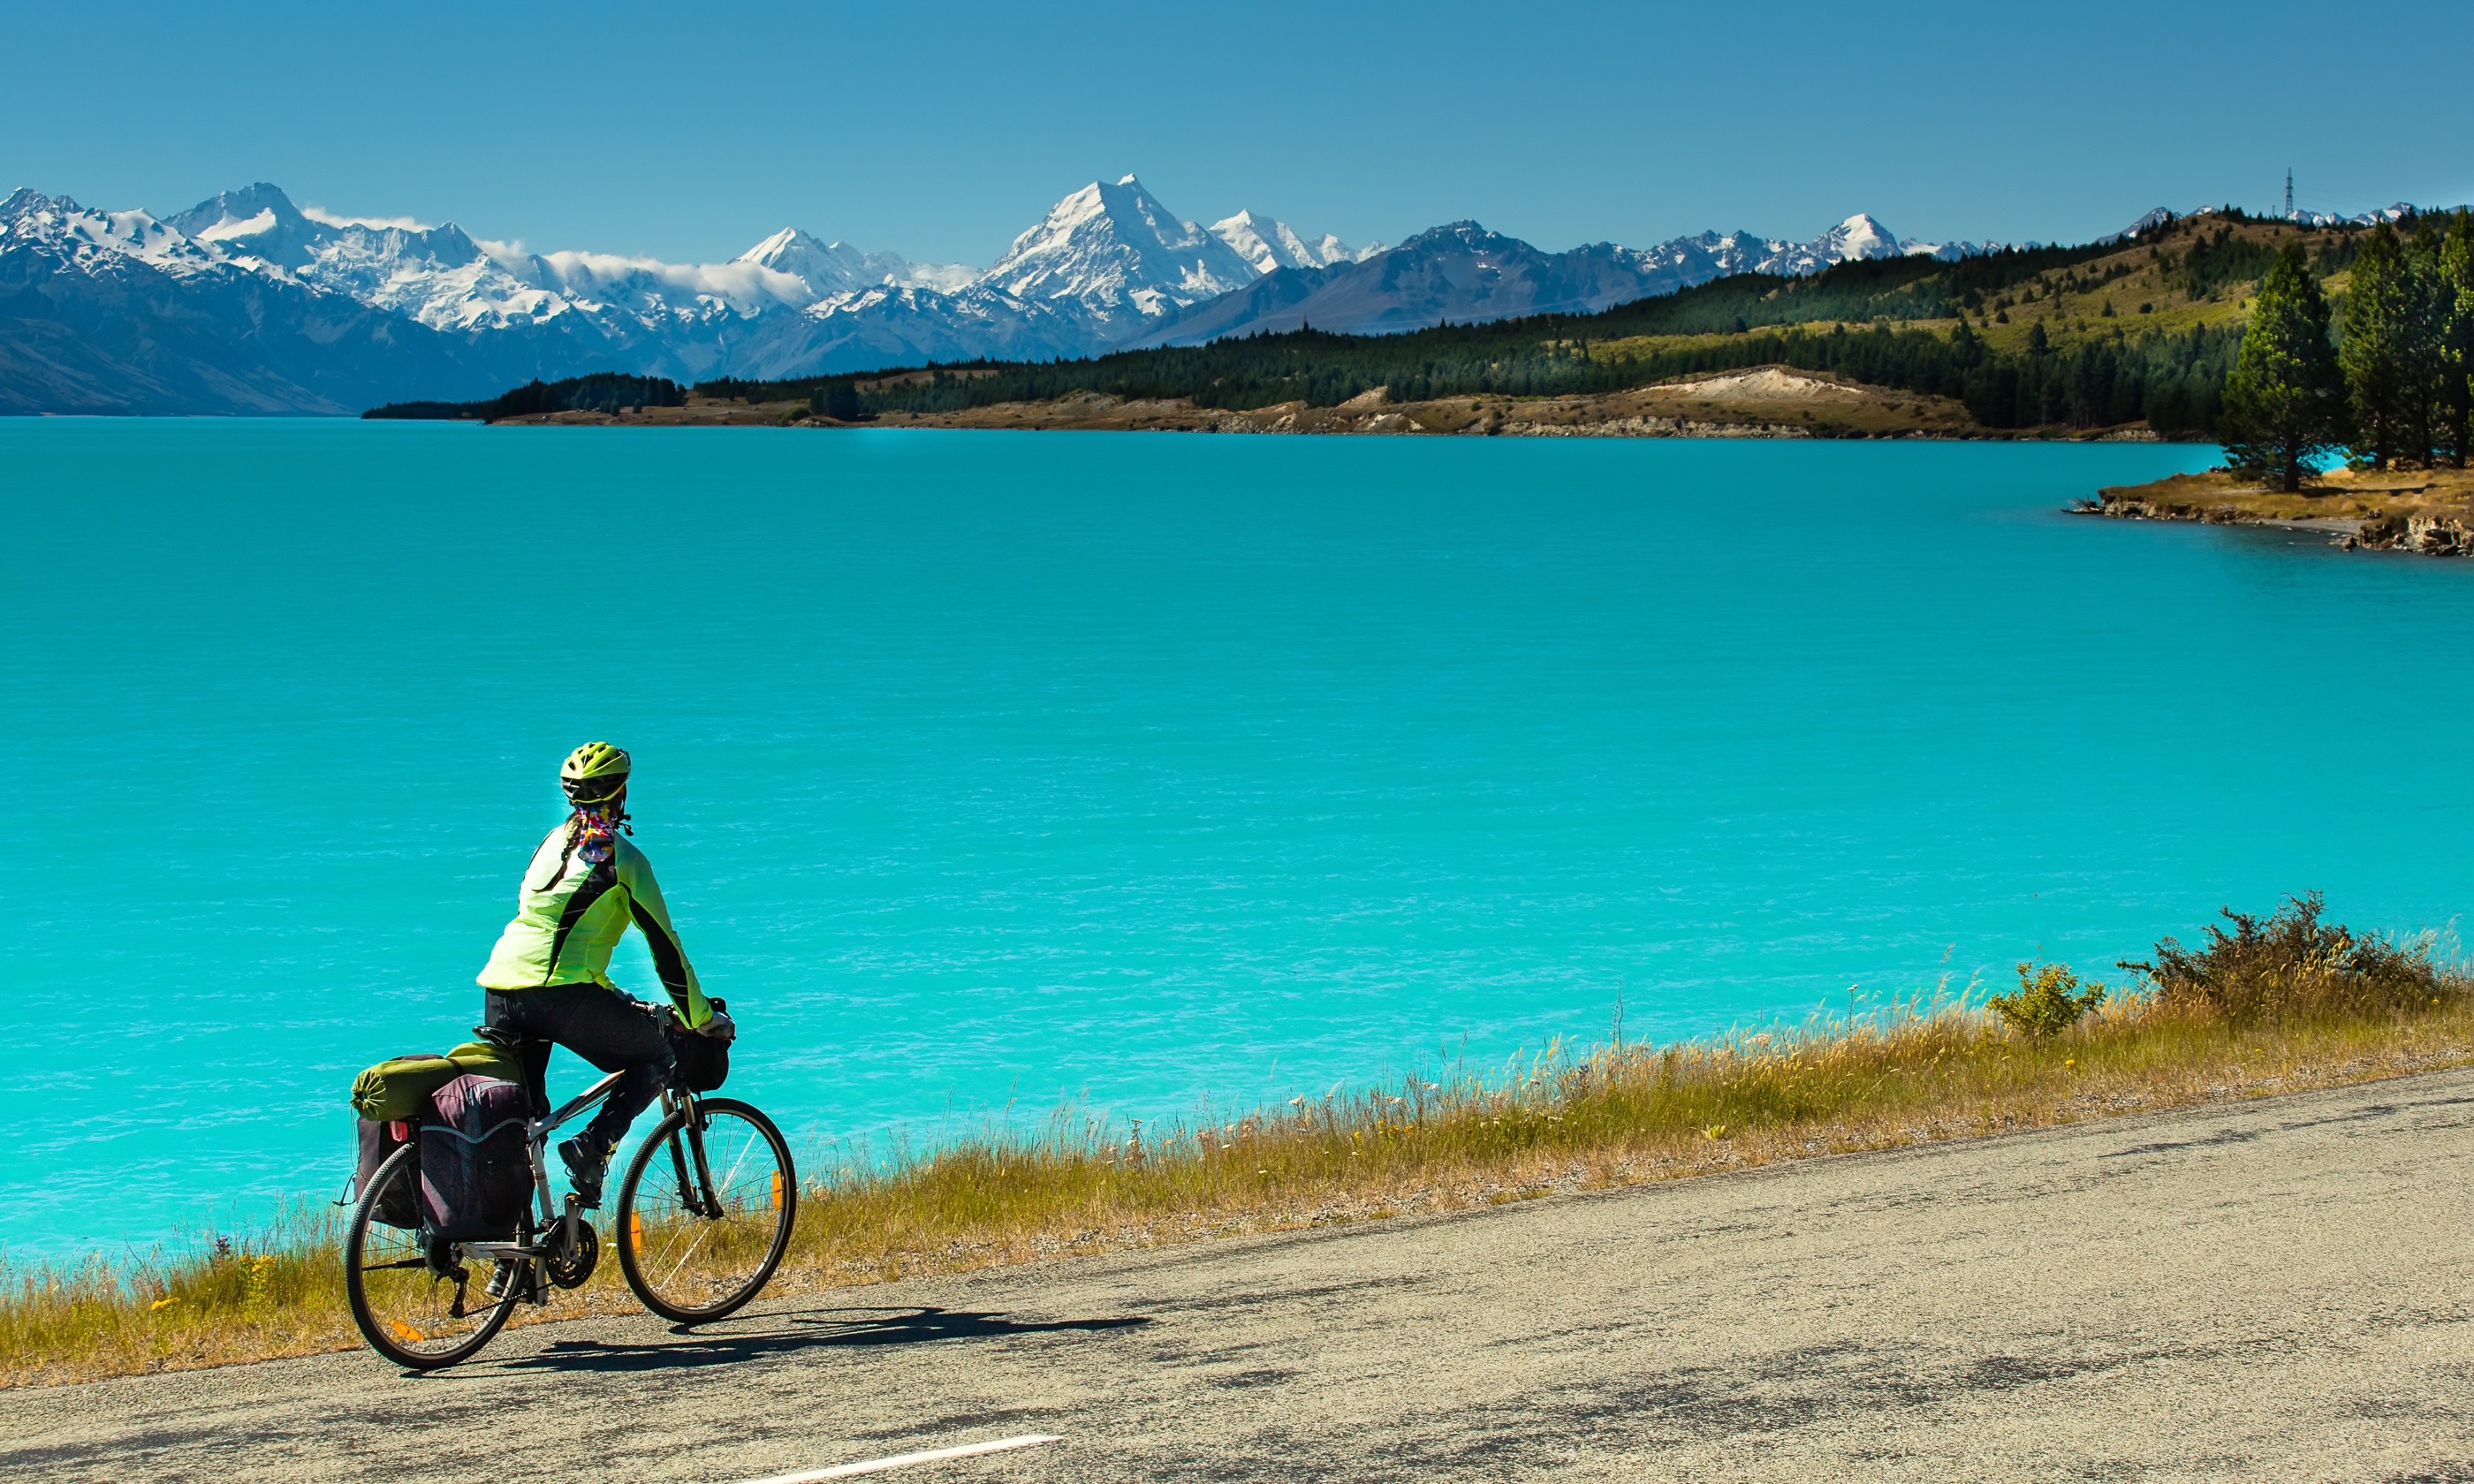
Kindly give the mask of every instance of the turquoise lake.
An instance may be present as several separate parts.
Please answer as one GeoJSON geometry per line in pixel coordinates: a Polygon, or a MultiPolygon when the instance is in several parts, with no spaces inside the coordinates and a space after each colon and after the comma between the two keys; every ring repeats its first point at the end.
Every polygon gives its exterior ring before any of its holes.
{"type": "MultiPolygon", "coordinates": [[[[1619,993],[1628,1034],[1674,1038],[1983,979],[2037,954],[2098,972],[2215,913],[2316,887],[2355,925],[2444,929],[2467,902],[2474,563],[2335,552],[2312,537],[2071,518],[2059,508],[2099,487],[2210,464],[2195,446],[1347,439],[757,430],[588,431],[331,422],[0,420],[0,947],[15,1052],[0,1078],[0,1245],[23,1259],[253,1227],[289,1199],[332,1197],[348,1172],[347,1084],[371,1060],[459,1041],[480,1010],[474,983],[533,844],[560,816],[556,762],[593,737],[635,752],[637,825],[700,973],[742,1022],[733,1084],[817,1151],[887,1150],[1071,1103],[1115,1117],[1220,1112],[1607,1033],[1619,993]]],[[[632,939],[614,971],[641,993],[656,986],[632,939]]]]}

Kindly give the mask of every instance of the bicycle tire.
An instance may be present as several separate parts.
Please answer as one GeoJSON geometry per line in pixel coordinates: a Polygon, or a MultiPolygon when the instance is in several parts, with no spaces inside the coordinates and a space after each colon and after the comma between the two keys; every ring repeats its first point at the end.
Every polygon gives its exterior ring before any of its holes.
{"type": "Polygon", "coordinates": [[[703,1098],[697,1104],[709,1123],[716,1116],[741,1118],[763,1138],[775,1164],[770,1188],[775,1215],[773,1234],[760,1262],[746,1276],[707,1304],[685,1304],[661,1293],[645,1273],[641,1249],[645,1239],[638,1217],[644,1175],[657,1159],[686,1161],[688,1147],[679,1137],[686,1126],[685,1110],[672,1111],[646,1137],[631,1161],[620,1186],[613,1240],[626,1282],[650,1311],[676,1324],[691,1325],[720,1320],[754,1299],[779,1267],[795,1224],[797,1189],[795,1169],[787,1140],[768,1117],[750,1105],[734,1099],[703,1098]]]}
{"type": "Polygon", "coordinates": [[[348,1304],[357,1328],[373,1350],[388,1360],[411,1370],[429,1371],[456,1364],[478,1352],[503,1327],[527,1287],[528,1275],[521,1274],[509,1286],[507,1295],[490,1310],[480,1325],[460,1342],[435,1351],[414,1350],[398,1341],[386,1321],[375,1311],[364,1274],[376,1270],[364,1265],[378,1200],[392,1181],[400,1177],[417,1157],[417,1146],[408,1144],[383,1161],[355,1205],[343,1251],[348,1304]]]}

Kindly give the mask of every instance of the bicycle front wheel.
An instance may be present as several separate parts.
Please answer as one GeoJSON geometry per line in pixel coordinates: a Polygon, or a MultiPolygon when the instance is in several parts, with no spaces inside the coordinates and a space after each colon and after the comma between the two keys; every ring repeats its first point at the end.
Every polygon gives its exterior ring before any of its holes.
{"type": "Polygon", "coordinates": [[[795,1223],[796,1177],[787,1141],[768,1117],[749,1105],[730,1099],[700,1099],[689,1110],[674,1111],[654,1129],[630,1162],[620,1189],[617,1216],[617,1250],[626,1281],[649,1310],[675,1323],[691,1324],[721,1319],[753,1299],[778,1267],[795,1223]]]}
{"type": "Polygon", "coordinates": [[[415,1146],[407,1145],[384,1161],[354,1208],[345,1245],[346,1286],[352,1316],[370,1346],[384,1357],[409,1369],[428,1370],[455,1364],[479,1352],[505,1323],[525,1287],[521,1273],[502,1298],[494,1300],[485,1291],[495,1267],[491,1260],[469,1258],[457,1245],[437,1243],[417,1227],[393,1225],[390,1221],[418,1220],[420,1196],[415,1146]]]}

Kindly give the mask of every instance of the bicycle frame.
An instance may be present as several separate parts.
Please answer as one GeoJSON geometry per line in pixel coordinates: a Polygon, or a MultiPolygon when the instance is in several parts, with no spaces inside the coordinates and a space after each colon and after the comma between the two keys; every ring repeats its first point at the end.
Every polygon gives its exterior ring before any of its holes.
{"type": "MultiPolygon", "coordinates": [[[[549,1134],[598,1107],[614,1092],[624,1072],[612,1072],[545,1117],[532,1119],[527,1123],[527,1149],[541,1215],[540,1233],[546,1240],[573,1211],[563,1212],[552,1198],[546,1157],[549,1134]]],[[[685,1089],[666,1086],[661,1090],[660,1107],[664,1114],[683,1105],[691,1112],[687,1123],[690,1139],[694,1142],[700,1192],[709,1206],[717,1208],[702,1148],[700,1121],[692,1115],[694,1095],[685,1089]]],[[[504,1242],[472,1242],[459,1244],[475,1257],[497,1259],[540,1258],[548,1256],[542,1246],[504,1242]]],[[[682,1190],[690,1187],[685,1167],[679,1170],[682,1190]]],[[[673,1144],[673,1160],[681,1158],[673,1144]]]]}

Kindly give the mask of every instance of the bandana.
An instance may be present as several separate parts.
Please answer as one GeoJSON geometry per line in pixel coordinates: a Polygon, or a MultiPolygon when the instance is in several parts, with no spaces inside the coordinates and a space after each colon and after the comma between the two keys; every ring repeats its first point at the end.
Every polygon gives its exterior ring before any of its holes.
{"type": "Polygon", "coordinates": [[[598,867],[611,861],[615,849],[615,834],[613,823],[605,813],[594,808],[580,808],[575,811],[576,832],[575,853],[591,867],[598,867]]]}

